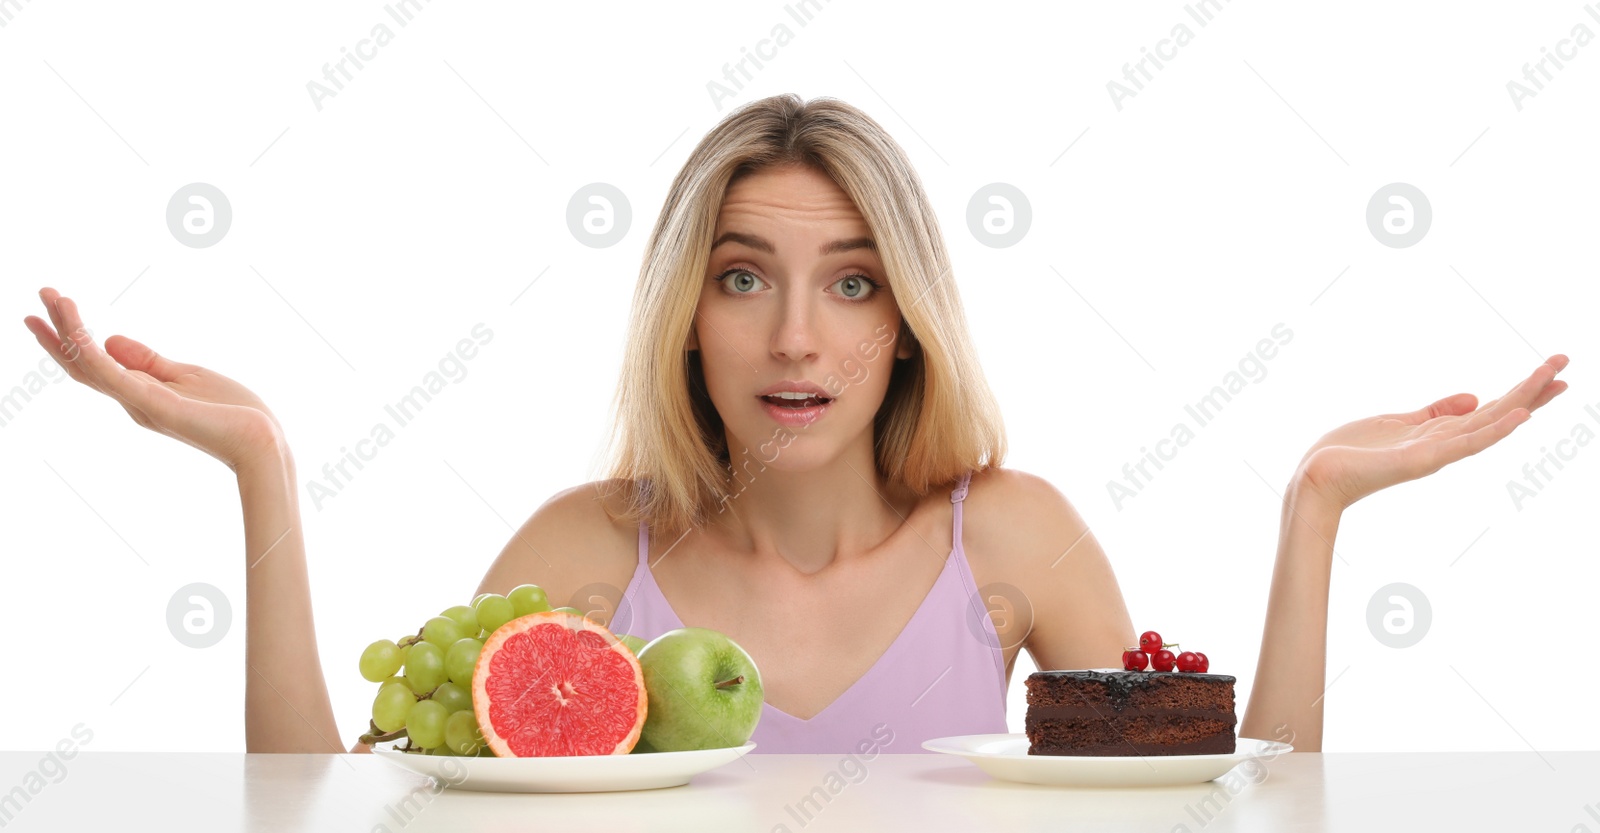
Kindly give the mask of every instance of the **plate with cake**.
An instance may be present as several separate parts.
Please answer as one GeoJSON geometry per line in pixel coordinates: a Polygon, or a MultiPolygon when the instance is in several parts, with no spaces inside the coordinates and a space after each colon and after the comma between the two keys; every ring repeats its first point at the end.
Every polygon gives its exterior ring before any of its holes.
{"type": "Polygon", "coordinates": [[[1194,784],[1214,780],[1246,760],[1274,758],[1293,749],[1287,743],[1235,737],[1234,676],[1196,672],[1090,669],[1034,672],[1026,679],[1027,709],[1024,734],[984,734],[932,739],[921,744],[925,750],[963,756],[997,779],[1027,783],[1083,787],[1137,787],[1194,784]]]}

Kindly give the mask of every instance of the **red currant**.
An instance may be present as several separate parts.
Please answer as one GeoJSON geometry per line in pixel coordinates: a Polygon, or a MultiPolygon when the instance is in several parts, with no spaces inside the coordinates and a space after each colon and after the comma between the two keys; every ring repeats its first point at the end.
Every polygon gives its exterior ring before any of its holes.
{"type": "Polygon", "coordinates": [[[1191,673],[1199,671],[1199,656],[1195,652],[1185,651],[1176,657],[1176,667],[1179,672],[1191,673]]]}
{"type": "Polygon", "coordinates": [[[1152,655],[1161,650],[1163,646],[1162,639],[1159,633],[1154,631],[1147,631],[1140,636],[1140,649],[1147,653],[1152,655]]]}
{"type": "Polygon", "coordinates": [[[1151,657],[1151,668],[1156,671],[1172,671],[1176,660],[1172,652],[1163,648],[1155,652],[1151,657]]]}
{"type": "Polygon", "coordinates": [[[1141,650],[1126,650],[1123,654],[1124,669],[1130,671],[1142,671],[1147,669],[1148,658],[1145,652],[1141,650]]]}
{"type": "Polygon", "coordinates": [[[1208,659],[1204,653],[1197,653],[1196,655],[1198,664],[1195,670],[1201,673],[1207,672],[1209,668],[1209,663],[1208,659]]]}

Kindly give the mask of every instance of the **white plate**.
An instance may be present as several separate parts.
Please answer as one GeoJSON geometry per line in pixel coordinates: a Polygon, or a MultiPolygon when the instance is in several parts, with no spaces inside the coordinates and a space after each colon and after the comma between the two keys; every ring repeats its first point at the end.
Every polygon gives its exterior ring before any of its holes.
{"type": "Polygon", "coordinates": [[[922,744],[923,749],[965,757],[995,778],[1023,783],[1080,787],[1142,787],[1196,784],[1216,779],[1244,761],[1260,758],[1272,758],[1292,750],[1292,746],[1280,742],[1238,738],[1234,754],[1154,756],[1084,756],[1028,755],[1029,742],[1025,734],[980,734],[931,739],[922,744]]]}
{"type": "Polygon", "coordinates": [[[756,744],[749,741],[742,746],[704,750],[611,755],[563,756],[515,758],[433,756],[396,751],[394,741],[373,746],[373,752],[404,768],[437,779],[443,786],[462,790],[529,793],[618,791],[656,789],[687,784],[694,775],[722,766],[748,753],[756,744]]]}

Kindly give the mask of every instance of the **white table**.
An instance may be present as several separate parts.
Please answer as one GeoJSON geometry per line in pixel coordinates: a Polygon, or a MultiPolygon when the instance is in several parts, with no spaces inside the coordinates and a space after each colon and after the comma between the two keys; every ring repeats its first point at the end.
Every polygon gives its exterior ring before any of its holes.
{"type": "MultiPolygon", "coordinates": [[[[1232,773],[1206,785],[1137,790],[1073,790],[997,782],[963,759],[931,754],[883,754],[865,764],[865,776],[848,782],[809,820],[788,810],[839,767],[840,755],[749,755],[680,787],[642,792],[544,795],[438,791],[434,782],[373,755],[299,755],[220,753],[79,752],[18,811],[0,805],[2,830],[98,831],[145,830],[261,831],[324,830],[369,831],[588,831],[677,830],[725,833],[780,830],[952,830],[975,831],[1118,829],[1147,831],[1436,830],[1574,831],[1579,824],[1600,833],[1600,752],[1389,754],[1284,754],[1271,761],[1258,783],[1232,773]]],[[[0,791],[22,785],[27,772],[39,772],[43,752],[0,751],[0,791]]]]}

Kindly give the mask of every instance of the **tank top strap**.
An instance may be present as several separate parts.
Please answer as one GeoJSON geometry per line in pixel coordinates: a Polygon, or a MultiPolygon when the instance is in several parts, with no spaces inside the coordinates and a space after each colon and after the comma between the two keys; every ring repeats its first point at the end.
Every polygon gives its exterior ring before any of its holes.
{"type": "MultiPolygon", "coordinates": [[[[639,526],[638,564],[648,569],[649,529],[645,519],[641,518],[639,526]]],[[[648,494],[650,486],[649,479],[641,479],[639,487],[642,493],[648,494]]]]}
{"type": "MultiPolygon", "coordinates": [[[[1000,702],[998,725],[1004,726],[1005,681],[1007,677],[1002,647],[985,603],[980,598],[980,591],[971,570],[962,539],[963,502],[968,493],[973,472],[969,470],[961,478],[951,497],[954,506],[952,559],[958,573],[961,598],[956,604],[964,608],[981,630],[986,647],[980,652],[989,656],[995,672],[995,686],[1000,702]]],[[[964,649],[971,648],[976,644],[966,640],[953,643],[964,649]]],[[[969,621],[968,633],[973,632],[969,621]]]]}
{"type": "Polygon", "coordinates": [[[961,477],[958,482],[958,486],[953,491],[951,497],[952,503],[960,503],[966,497],[973,472],[968,470],[961,477]]]}
{"type": "Polygon", "coordinates": [[[954,505],[953,514],[953,538],[956,548],[960,546],[962,530],[962,504],[967,494],[972,472],[967,470],[960,479],[958,485],[951,495],[951,500],[954,505]]]}

